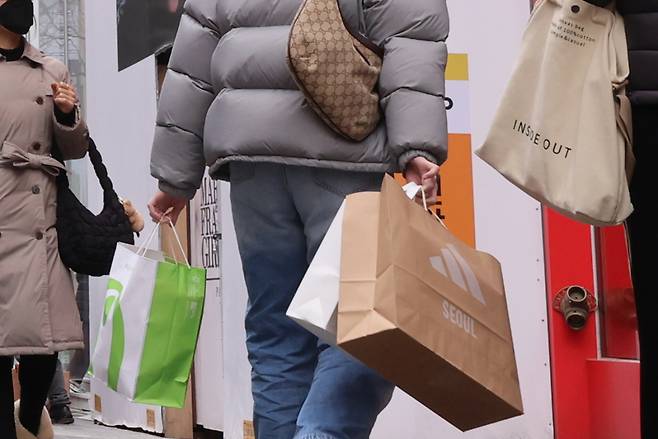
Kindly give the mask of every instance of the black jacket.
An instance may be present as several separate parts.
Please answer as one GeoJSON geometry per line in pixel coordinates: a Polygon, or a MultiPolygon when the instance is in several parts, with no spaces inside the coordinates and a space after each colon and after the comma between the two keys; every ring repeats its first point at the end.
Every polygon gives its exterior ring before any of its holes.
{"type": "Polygon", "coordinates": [[[630,92],[633,105],[650,106],[658,106],[658,0],[617,0],[617,7],[625,17],[630,59],[631,77],[630,92]]]}

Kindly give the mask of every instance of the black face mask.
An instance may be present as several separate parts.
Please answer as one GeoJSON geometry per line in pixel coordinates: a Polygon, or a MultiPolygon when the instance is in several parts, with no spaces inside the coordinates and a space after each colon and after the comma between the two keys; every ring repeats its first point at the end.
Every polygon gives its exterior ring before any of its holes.
{"type": "Polygon", "coordinates": [[[4,27],[11,32],[21,35],[26,35],[33,24],[34,9],[32,0],[10,0],[0,7],[0,26],[4,27]]]}

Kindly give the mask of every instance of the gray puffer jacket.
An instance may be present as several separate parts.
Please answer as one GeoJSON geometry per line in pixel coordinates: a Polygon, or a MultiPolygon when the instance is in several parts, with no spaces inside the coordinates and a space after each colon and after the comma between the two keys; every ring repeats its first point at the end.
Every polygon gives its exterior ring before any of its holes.
{"type": "Polygon", "coordinates": [[[267,162],[355,171],[390,172],[400,170],[414,157],[423,156],[439,164],[447,158],[447,127],[444,97],[447,50],[445,43],[449,29],[449,19],[445,0],[340,0],[341,11],[348,26],[355,30],[365,27],[368,38],[386,51],[379,86],[384,118],[377,130],[360,143],[347,140],[328,128],[306,103],[294,81],[287,64],[287,44],[291,23],[303,0],[187,0],[160,100],[151,166],[153,176],[159,180],[161,190],[175,196],[191,198],[199,186],[205,166],[209,166],[212,178],[229,178],[228,164],[233,161],[267,162]]]}

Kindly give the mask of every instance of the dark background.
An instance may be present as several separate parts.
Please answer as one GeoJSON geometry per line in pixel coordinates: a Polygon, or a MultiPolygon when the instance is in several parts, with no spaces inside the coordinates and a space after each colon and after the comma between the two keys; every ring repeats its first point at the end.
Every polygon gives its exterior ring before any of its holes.
{"type": "Polygon", "coordinates": [[[118,50],[119,67],[120,71],[135,64],[147,57],[162,52],[171,46],[175,37],[183,8],[184,0],[117,0],[118,50]]]}

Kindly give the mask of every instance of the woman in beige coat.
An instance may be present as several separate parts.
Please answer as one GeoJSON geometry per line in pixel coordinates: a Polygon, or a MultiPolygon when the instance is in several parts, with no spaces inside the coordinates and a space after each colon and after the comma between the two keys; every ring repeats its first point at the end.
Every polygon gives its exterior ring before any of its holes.
{"type": "Polygon", "coordinates": [[[52,438],[52,431],[45,416],[41,421],[43,408],[56,363],[56,352],[83,347],[82,331],[70,273],[60,260],[55,227],[56,217],[56,191],[55,176],[65,168],[50,156],[55,141],[65,159],[81,158],[86,154],[88,134],[85,123],[79,118],[76,92],[68,82],[68,72],[63,64],[39,52],[23,38],[33,23],[33,6],[31,0],[0,0],[0,439],[52,438]],[[22,390],[20,408],[14,409],[11,375],[13,358],[20,354],[20,381],[22,390]]]}

